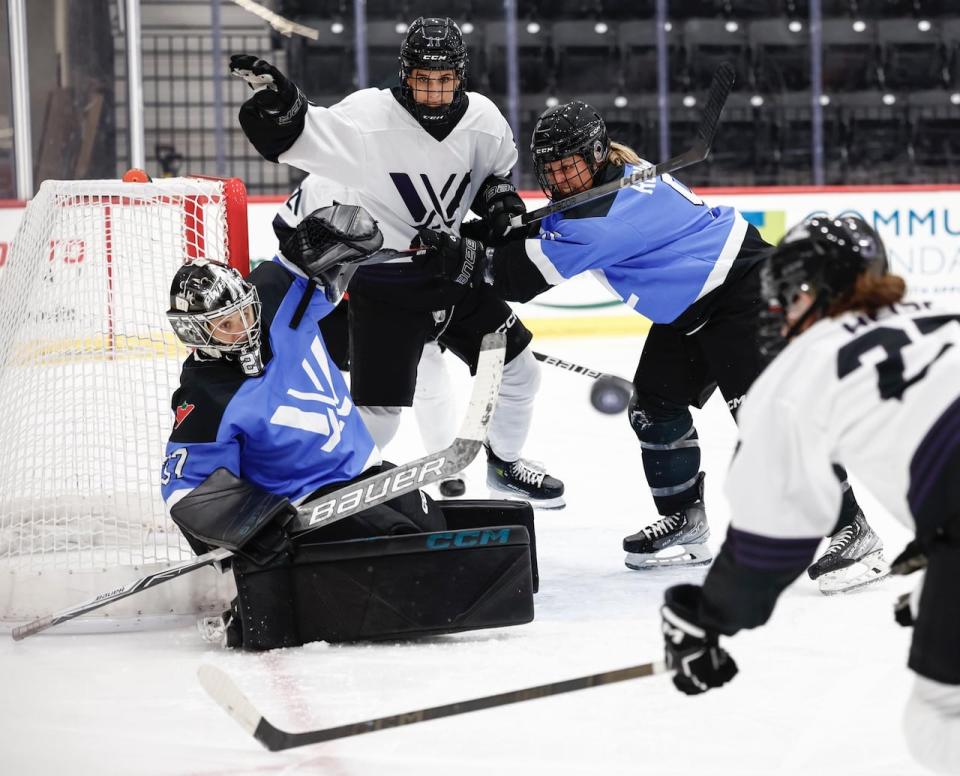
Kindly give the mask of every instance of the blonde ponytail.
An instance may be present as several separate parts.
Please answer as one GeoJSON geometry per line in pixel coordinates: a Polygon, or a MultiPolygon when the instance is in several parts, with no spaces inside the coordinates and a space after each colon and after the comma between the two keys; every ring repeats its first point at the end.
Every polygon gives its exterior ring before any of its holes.
{"type": "Polygon", "coordinates": [[[610,141],[610,147],[608,155],[608,161],[613,164],[620,166],[627,164],[636,165],[645,165],[646,163],[632,148],[623,144],[614,141],[610,141]]]}

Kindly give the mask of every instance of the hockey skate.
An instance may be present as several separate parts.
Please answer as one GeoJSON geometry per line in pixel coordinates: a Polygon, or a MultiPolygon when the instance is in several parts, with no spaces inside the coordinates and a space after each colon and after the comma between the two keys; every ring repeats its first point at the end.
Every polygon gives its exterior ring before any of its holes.
{"type": "Polygon", "coordinates": [[[709,564],[713,556],[706,543],[710,533],[705,511],[701,476],[699,485],[700,499],[675,514],[665,516],[647,526],[637,533],[626,537],[623,541],[623,548],[627,553],[624,565],[635,570],[671,567],[695,567],[709,564]]]}
{"type": "Polygon", "coordinates": [[[863,513],[858,509],[853,524],[844,527],[833,536],[827,549],[807,570],[809,577],[818,581],[820,591],[826,595],[852,591],[881,580],[889,574],[889,567],[882,555],[883,546],[882,541],[865,520],[863,513]]]}
{"type": "Polygon", "coordinates": [[[462,497],[465,493],[466,489],[464,479],[458,475],[441,480],[438,486],[439,493],[444,498],[455,498],[462,497]]]}
{"type": "Polygon", "coordinates": [[[240,625],[236,617],[233,608],[217,616],[202,616],[198,618],[196,623],[201,639],[205,642],[218,645],[225,648],[239,646],[242,640],[240,625]]]}
{"type": "Polygon", "coordinates": [[[565,506],[563,482],[548,474],[542,467],[536,466],[521,458],[509,463],[497,457],[487,445],[487,484],[491,491],[502,497],[528,501],[532,507],[539,509],[559,509],[565,506]]]}

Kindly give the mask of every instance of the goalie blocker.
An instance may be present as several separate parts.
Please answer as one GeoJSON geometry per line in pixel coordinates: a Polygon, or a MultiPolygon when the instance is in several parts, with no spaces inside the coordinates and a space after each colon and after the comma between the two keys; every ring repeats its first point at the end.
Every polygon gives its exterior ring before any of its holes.
{"type": "MultiPolygon", "coordinates": [[[[232,567],[239,593],[226,617],[228,645],[256,651],[300,645],[313,641],[334,642],[406,638],[528,623],[534,618],[533,596],[538,584],[533,510],[527,503],[515,501],[465,501],[437,502],[448,530],[326,542],[310,541],[310,533],[294,543],[284,530],[294,509],[287,500],[258,491],[238,479],[234,485],[245,492],[214,516],[209,500],[174,507],[173,518],[197,548],[213,544],[235,551],[232,567]]],[[[223,469],[217,475],[233,477],[223,469]]]]}

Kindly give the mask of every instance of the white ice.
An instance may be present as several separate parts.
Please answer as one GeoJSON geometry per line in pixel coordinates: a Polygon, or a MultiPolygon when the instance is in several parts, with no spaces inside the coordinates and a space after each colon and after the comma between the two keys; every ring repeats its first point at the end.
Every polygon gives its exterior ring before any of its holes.
{"type": "MultiPolygon", "coordinates": [[[[854,774],[901,776],[926,773],[909,759],[899,721],[912,679],[905,666],[910,633],[892,622],[892,602],[913,580],[891,579],[858,593],[826,598],[804,576],[783,597],[768,627],[738,635],[726,643],[742,671],[730,685],[692,699],[677,693],[667,677],[652,677],[275,754],[267,752],[208,698],[196,680],[196,667],[207,662],[227,669],[271,721],[291,731],[326,727],[651,661],[661,656],[658,607],[664,587],[675,582],[702,579],[703,571],[634,572],[624,568],[620,540],[656,517],[642,473],[639,446],[624,417],[600,416],[588,403],[589,380],[546,365],[528,453],[567,483],[567,509],[536,514],[541,582],[534,623],[523,626],[432,638],[413,643],[337,647],[321,643],[262,654],[229,653],[202,643],[194,628],[92,635],[41,635],[16,644],[0,633],[0,774],[330,774],[336,776],[500,774],[854,774]]],[[[695,417],[701,439],[714,551],[719,548],[729,518],[721,487],[736,430],[719,396],[695,417]]],[[[642,343],[632,339],[538,341],[548,353],[630,378],[642,343]]],[[[892,557],[909,537],[862,488],[859,498],[892,557]]],[[[410,412],[389,454],[396,461],[422,454],[410,412]]],[[[484,497],[484,464],[478,460],[468,471],[469,494],[484,497]]],[[[468,374],[452,360],[456,385],[467,386],[468,374]]]]}

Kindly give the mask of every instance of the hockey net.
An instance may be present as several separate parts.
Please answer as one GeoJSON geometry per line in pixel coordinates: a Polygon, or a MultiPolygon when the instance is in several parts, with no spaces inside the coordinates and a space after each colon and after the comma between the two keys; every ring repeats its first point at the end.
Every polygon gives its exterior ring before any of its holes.
{"type": "MultiPolygon", "coordinates": [[[[167,514],[158,487],[164,448],[172,426],[171,396],[179,383],[180,366],[187,352],[173,335],[165,317],[172,277],[180,263],[200,256],[248,271],[245,188],[238,179],[179,178],[137,183],[118,181],[45,181],[27,208],[8,254],[0,266],[0,395],[7,404],[0,420],[0,620],[27,620],[72,605],[193,555],[167,514]]],[[[101,610],[97,617],[123,618],[189,614],[220,607],[228,594],[218,573],[205,569],[101,610]]]]}

